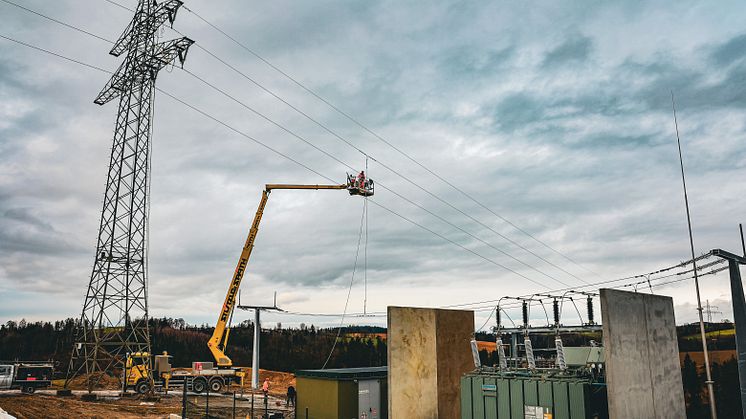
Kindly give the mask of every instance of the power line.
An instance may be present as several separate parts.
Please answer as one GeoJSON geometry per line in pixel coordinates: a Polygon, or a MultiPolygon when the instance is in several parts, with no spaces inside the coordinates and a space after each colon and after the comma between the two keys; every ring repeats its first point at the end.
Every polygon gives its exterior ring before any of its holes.
{"type": "MultiPolygon", "coordinates": [[[[548,291],[554,293],[585,289],[616,282],[647,277],[670,271],[687,265],[692,263],[691,259],[675,265],[663,268],[650,272],[642,274],[638,274],[614,279],[601,281],[581,286],[556,289],[548,291]]],[[[462,303],[445,306],[442,308],[453,308],[481,304],[498,302],[500,299],[491,299],[476,302],[466,303],[462,303]]],[[[696,257],[697,261],[709,258],[713,255],[709,252],[696,257]]],[[[665,278],[677,275],[675,274],[670,275],[658,278],[665,278]]],[[[520,297],[530,297],[531,294],[521,295],[520,297]]]]}
{"type": "MultiPolygon", "coordinates": [[[[367,159],[371,159],[382,167],[449,207],[505,240],[559,270],[585,283],[583,279],[575,275],[499,232],[492,227],[477,219],[421,185],[390,166],[377,159],[348,140],[327,126],[287,101],[277,94],[202,46],[197,45],[198,48],[237,73],[270,95],[283,103],[339,140],[361,154],[367,159]]],[[[207,84],[212,88],[226,94],[225,92],[215,86],[200,78],[203,83],[207,84]]]]}
{"type": "MultiPolygon", "coordinates": [[[[331,182],[336,182],[333,178],[327,176],[294,158],[272,147],[252,136],[241,131],[199,108],[179,98],[160,88],[156,88],[159,92],[176,101],[209,119],[246,138],[268,150],[286,159],[331,182]]],[[[412,224],[488,262],[511,272],[537,285],[547,288],[547,286],[539,282],[509,268],[481,254],[460,244],[429,228],[375,201],[371,201],[371,203],[412,224]]],[[[60,54],[13,39],[3,35],[0,35],[3,38],[34,49],[66,60],[93,69],[111,74],[108,70],[73,59],[64,56],[60,54]]]]}
{"type": "Polygon", "coordinates": [[[5,3],[16,7],[38,16],[39,16],[76,31],[93,37],[106,42],[113,44],[115,42],[108,39],[85,30],[75,26],[66,23],[56,19],[33,10],[28,8],[9,0],[0,0],[5,3]]]}
{"type": "MultiPolygon", "coordinates": [[[[273,64],[256,52],[224,31],[216,25],[209,21],[193,10],[184,5],[185,10],[193,14],[200,20],[217,31],[243,49],[289,80],[302,89],[316,98],[347,119],[420,167],[435,177],[460,193],[481,207],[533,240],[577,266],[593,274],[598,275],[594,272],[586,268],[567,256],[518,226],[503,216],[497,213],[475,198],[474,197],[441,176],[375,132],[357,119],[330,102],[278,67],[273,64]]],[[[575,275],[565,271],[574,277],[575,275]]],[[[114,1],[108,0],[111,4],[114,1]]]]}
{"type": "MultiPolygon", "coordinates": [[[[353,171],[357,170],[349,164],[341,160],[329,152],[316,145],[309,140],[270,118],[232,95],[201,77],[186,69],[182,70],[189,74],[207,86],[215,90],[265,120],[342,165],[353,171]]],[[[528,264],[470,232],[428,209],[385,185],[377,180],[376,185],[380,188],[387,190],[399,198],[443,222],[453,227],[530,269],[534,270],[549,278],[566,286],[570,285],[546,273],[539,269],[528,264]]],[[[528,280],[532,280],[516,271],[501,264],[500,267],[507,270],[528,280]]]]}
{"type": "MultiPolygon", "coordinates": [[[[336,138],[360,153],[369,158],[414,186],[507,241],[561,271],[587,284],[588,282],[557,265],[497,231],[490,226],[480,221],[404,175],[382,162],[376,159],[325,125],[290,103],[266,87],[202,46],[196,45],[200,49],[221,63],[234,71],[261,89],[331,134],[336,138]]],[[[299,137],[259,112],[235,98],[221,89],[193,73],[183,70],[210,87],[230,98],[264,119],[297,137],[299,137]]],[[[459,228],[461,230],[527,267],[535,270],[543,275],[564,285],[568,284],[536,268],[489,244],[467,232],[459,228]]],[[[194,12],[184,6],[184,9],[190,12],[240,45],[240,43],[194,12]]],[[[270,63],[252,52],[257,57],[283,74],[294,82],[300,85],[296,80],[275,67],[270,63]]],[[[108,2],[126,10],[130,9],[112,0],[105,0],[108,2]]],[[[399,197],[424,210],[424,208],[396,193],[399,197]]],[[[323,151],[309,142],[303,141],[332,158],[330,154],[323,151]]],[[[443,221],[457,228],[456,226],[440,217],[435,216],[443,221]]],[[[383,187],[391,192],[395,192],[385,187],[379,181],[379,186],[383,187]]],[[[350,166],[336,159],[339,162],[351,168],[350,166]]],[[[503,220],[518,228],[506,219],[503,220]]],[[[62,23],[63,25],[73,28],[72,26],[62,23]]],[[[44,15],[34,12],[40,16],[45,17],[44,15]]],[[[430,215],[436,215],[426,210],[430,215]]],[[[177,33],[181,33],[172,28],[177,33]]],[[[395,147],[397,151],[402,152],[395,147]]],[[[309,90],[312,94],[317,95],[309,90]]]]}
{"type": "MultiPolygon", "coordinates": [[[[233,96],[229,93],[190,71],[186,69],[181,69],[204,84],[213,89],[270,123],[310,146],[328,157],[345,166],[351,170],[357,170],[349,164],[339,159],[330,153],[314,144],[310,141],[291,130],[233,96]]],[[[403,200],[434,217],[466,234],[493,249],[501,253],[526,267],[535,271],[565,286],[570,285],[545,272],[535,267],[530,265],[475,235],[458,226],[399,193],[378,182],[378,186],[390,192],[403,200]]],[[[408,178],[389,168],[390,171],[397,174],[404,179],[470,218],[484,227],[489,229],[498,235],[519,246],[519,244],[504,236],[490,227],[462,211],[436,195],[428,191],[408,178]]],[[[92,35],[90,32],[52,18],[41,13],[24,8],[23,9],[79,32],[92,35]]],[[[270,91],[265,89],[268,92],[321,126],[334,135],[352,147],[355,147],[346,140],[317,121],[285,101],[281,98],[270,91]]],[[[539,285],[543,285],[510,268],[499,263],[498,266],[523,278],[533,282],[539,285]]],[[[217,56],[202,48],[202,49],[222,62],[217,56]]],[[[356,149],[365,155],[367,162],[368,155],[356,148],[356,149]]],[[[529,252],[533,254],[530,250],[520,247],[529,252]]],[[[116,4],[114,1],[106,0],[111,3],[116,4]]],[[[119,5],[122,8],[127,9],[125,6],[119,5]]],[[[97,36],[98,39],[107,39],[97,36]]],[[[389,167],[378,162],[385,167],[389,167]]],[[[534,255],[540,258],[542,256],[534,255]]],[[[241,72],[234,68],[235,71],[241,72]]],[[[577,278],[586,283],[582,279],[577,278]]]]}

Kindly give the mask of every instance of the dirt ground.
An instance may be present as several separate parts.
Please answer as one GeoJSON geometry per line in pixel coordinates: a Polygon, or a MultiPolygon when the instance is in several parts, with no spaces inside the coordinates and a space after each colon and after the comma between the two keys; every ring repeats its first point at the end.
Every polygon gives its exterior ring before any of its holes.
{"type": "MultiPolygon", "coordinates": [[[[171,413],[180,414],[182,407],[181,391],[173,391],[166,395],[161,396],[159,401],[149,402],[137,396],[121,398],[112,396],[118,395],[117,379],[109,378],[102,379],[97,394],[109,396],[94,402],[81,401],[80,396],[86,387],[86,376],[74,379],[70,387],[76,395],[69,397],[56,397],[54,388],[61,388],[63,381],[54,381],[52,390],[40,390],[34,395],[26,395],[16,391],[0,391],[0,407],[18,419],[55,418],[81,418],[85,419],[110,418],[136,419],[143,418],[167,418],[171,413]]],[[[267,401],[269,412],[282,412],[291,418],[292,408],[285,407],[285,397],[288,386],[295,385],[295,378],[293,374],[264,370],[260,370],[260,386],[267,377],[270,381],[270,396],[267,401]]],[[[250,418],[251,410],[251,368],[244,368],[246,374],[244,388],[233,386],[230,390],[237,392],[236,417],[250,418]]],[[[233,395],[213,396],[209,400],[210,418],[231,418],[233,411],[233,395]]],[[[188,399],[188,417],[204,417],[207,401],[204,395],[189,394],[188,399]]],[[[264,398],[260,391],[254,394],[254,407],[255,417],[259,417],[264,408],[264,398]]]]}
{"type": "MultiPolygon", "coordinates": [[[[92,402],[81,401],[79,393],[72,397],[61,397],[54,395],[54,391],[46,391],[42,394],[26,395],[16,391],[2,391],[0,395],[0,407],[18,419],[60,419],[65,418],[100,419],[119,418],[128,419],[157,418],[166,419],[171,414],[181,415],[182,405],[181,396],[174,394],[162,397],[160,401],[148,402],[135,398],[109,398],[92,402]]],[[[209,400],[209,419],[233,418],[233,396],[211,396],[209,400]]],[[[204,418],[208,403],[205,396],[189,395],[187,399],[187,418],[204,418]]],[[[285,398],[269,396],[267,403],[268,413],[283,412],[286,418],[293,418],[293,408],[285,406],[285,398]]],[[[236,406],[236,418],[251,418],[252,406],[250,394],[244,394],[242,398],[237,395],[236,406]]],[[[264,397],[260,393],[254,396],[253,410],[255,418],[259,418],[264,410],[264,397]]]]}
{"type": "MultiPolygon", "coordinates": [[[[266,377],[270,380],[269,394],[285,397],[289,385],[296,386],[296,380],[294,374],[267,370],[259,369],[259,382],[260,388],[266,377]]],[[[244,384],[244,388],[247,389],[251,387],[251,368],[242,368],[245,373],[244,384]]]]}
{"type": "Polygon", "coordinates": [[[168,401],[164,400],[152,405],[136,400],[125,400],[85,402],[76,397],[60,397],[42,394],[26,395],[18,393],[3,393],[0,397],[0,406],[11,415],[19,419],[56,418],[83,418],[87,419],[102,418],[117,418],[128,419],[151,418],[166,418],[171,413],[180,413],[179,400],[173,399],[168,401]]]}

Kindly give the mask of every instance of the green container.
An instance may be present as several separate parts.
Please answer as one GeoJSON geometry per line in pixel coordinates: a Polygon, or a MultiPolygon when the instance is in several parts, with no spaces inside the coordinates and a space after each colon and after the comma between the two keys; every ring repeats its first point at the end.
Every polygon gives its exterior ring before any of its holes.
{"type": "Polygon", "coordinates": [[[544,408],[543,412],[552,414],[552,419],[582,419],[591,418],[593,414],[598,414],[599,419],[608,418],[608,409],[604,385],[592,385],[588,380],[570,377],[546,377],[526,375],[515,375],[491,373],[472,373],[461,378],[461,419],[525,419],[526,409],[540,407],[544,408]]]}

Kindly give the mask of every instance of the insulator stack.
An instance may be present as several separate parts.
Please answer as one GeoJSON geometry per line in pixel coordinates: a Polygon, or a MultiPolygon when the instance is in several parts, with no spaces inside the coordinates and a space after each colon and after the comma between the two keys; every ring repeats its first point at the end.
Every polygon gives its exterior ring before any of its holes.
{"type": "Polygon", "coordinates": [[[554,321],[557,326],[560,324],[559,302],[555,299],[553,302],[553,307],[554,321]]]}
{"type": "Polygon", "coordinates": [[[497,327],[499,330],[502,326],[501,321],[501,311],[499,307],[497,308],[496,309],[496,319],[497,327]]]}
{"type": "Polygon", "coordinates": [[[528,303],[525,301],[523,301],[522,306],[523,323],[526,328],[528,325],[528,303]]]}
{"type": "Polygon", "coordinates": [[[532,346],[532,341],[531,343],[530,337],[526,336],[524,340],[524,344],[526,353],[526,357],[528,366],[528,368],[532,370],[536,368],[536,363],[532,346]]]}
{"type": "Polygon", "coordinates": [[[587,299],[588,324],[594,324],[594,311],[592,297],[588,296],[587,299]]]}
{"type": "Polygon", "coordinates": [[[567,365],[564,352],[563,344],[561,338],[557,337],[555,340],[556,352],[556,363],[557,367],[561,370],[567,370],[567,365]]]}
{"type": "Polygon", "coordinates": [[[497,338],[496,341],[496,345],[498,357],[498,365],[501,370],[503,370],[507,369],[507,359],[505,355],[505,352],[503,344],[501,338],[497,338]]]}

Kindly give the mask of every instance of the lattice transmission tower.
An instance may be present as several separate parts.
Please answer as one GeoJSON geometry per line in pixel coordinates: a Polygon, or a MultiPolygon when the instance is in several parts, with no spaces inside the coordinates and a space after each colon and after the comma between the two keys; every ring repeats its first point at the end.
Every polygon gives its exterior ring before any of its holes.
{"type": "Polygon", "coordinates": [[[73,377],[86,373],[89,392],[107,372],[121,379],[127,353],[150,351],[150,336],[148,324],[147,281],[148,189],[155,81],[160,70],[178,58],[182,65],[193,41],[185,37],[164,42],[157,42],[157,32],[167,20],[172,25],[182,1],[170,0],[159,4],[154,0],[139,0],[134,17],[109,53],[115,57],[127,53],[123,62],[93,102],[101,106],[118,97],[119,103],[94,262],[77,336],[67,374],[66,387],[73,377]]]}

